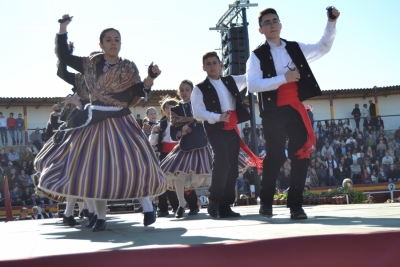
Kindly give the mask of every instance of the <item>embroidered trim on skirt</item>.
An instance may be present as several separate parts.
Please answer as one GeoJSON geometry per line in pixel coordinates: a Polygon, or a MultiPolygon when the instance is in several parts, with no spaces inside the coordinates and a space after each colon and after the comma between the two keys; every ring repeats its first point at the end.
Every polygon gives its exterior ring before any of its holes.
{"type": "Polygon", "coordinates": [[[155,154],[148,140],[132,115],[119,118],[110,118],[93,125],[70,131],[61,144],[55,145],[52,138],[46,143],[36,157],[34,164],[36,171],[40,173],[38,188],[44,192],[55,195],[108,200],[119,199],[130,199],[161,195],[166,189],[166,181],[155,154]]]}
{"type": "Polygon", "coordinates": [[[212,162],[212,152],[209,146],[187,152],[182,151],[178,144],[161,162],[161,166],[168,183],[168,190],[175,190],[173,180],[178,179],[184,180],[184,186],[185,190],[200,189],[208,189],[211,184],[212,162]]]}

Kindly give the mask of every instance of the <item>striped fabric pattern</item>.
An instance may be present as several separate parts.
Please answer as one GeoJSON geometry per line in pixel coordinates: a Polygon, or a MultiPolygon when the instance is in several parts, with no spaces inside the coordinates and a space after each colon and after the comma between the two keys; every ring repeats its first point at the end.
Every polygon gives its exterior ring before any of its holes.
{"type": "Polygon", "coordinates": [[[46,143],[35,159],[34,165],[40,176],[38,188],[50,194],[83,198],[106,199],[129,199],[160,195],[166,190],[166,182],[153,149],[132,115],[119,118],[110,118],[96,124],[70,131],[65,138],[63,143],[59,145],[54,145],[52,138],[46,143]]]}

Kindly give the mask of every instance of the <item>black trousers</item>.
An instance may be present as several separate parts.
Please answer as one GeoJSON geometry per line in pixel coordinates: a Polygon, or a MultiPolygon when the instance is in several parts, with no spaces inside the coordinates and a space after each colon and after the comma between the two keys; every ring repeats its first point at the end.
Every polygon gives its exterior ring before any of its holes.
{"type": "Polygon", "coordinates": [[[212,181],[209,190],[210,194],[208,199],[219,202],[220,210],[228,209],[230,205],[234,203],[236,197],[235,192],[236,181],[239,174],[238,171],[239,140],[240,138],[235,130],[211,130],[206,132],[207,134],[210,145],[211,144],[214,156],[213,157],[212,181]]]}
{"type": "Polygon", "coordinates": [[[288,152],[288,156],[291,162],[290,188],[288,193],[287,206],[294,209],[301,207],[303,202],[302,194],[304,189],[305,181],[310,160],[308,159],[300,159],[294,154],[304,145],[307,140],[307,132],[303,121],[299,113],[289,105],[278,107],[273,111],[268,111],[267,115],[262,118],[262,123],[264,131],[264,136],[266,141],[267,155],[263,162],[263,176],[261,184],[260,199],[264,204],[272,204],[276,186],[276,182],[280,172],[280,168],[284,163],[286,159],[285,150],[286,137],[289,137],[288,152]]]}
{"type": "MultiPolygon", "coordinates": [[[[173,210],[177,210],[179,205],[179,201],[178,199],[175,191],[166,190],[164,193],[158,196],[158,202],[159,200],[158,207],[160,212],[164,212],[168,211],[168,199],[170,203],[173,210]]],[[[188,203],[190,210],[192,210],[198,208],[197,203],[198,199],[195,190],[191,190],[190,194],[184,194],[185,201],[188,203]]],[[[168,154],[169,153],[165,153],[161,152],[160,155],[160,161],[162,161],[168,154]]]]}

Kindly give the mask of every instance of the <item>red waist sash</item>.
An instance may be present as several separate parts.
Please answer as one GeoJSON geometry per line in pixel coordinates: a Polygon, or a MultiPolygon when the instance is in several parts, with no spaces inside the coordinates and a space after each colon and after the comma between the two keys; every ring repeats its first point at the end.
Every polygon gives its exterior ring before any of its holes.
{"type": "Polygon", "coordinates": [[[299,159],[304,159],[310,157],[311,153],[315,151],[316,139],[312,125],[306,110],[304,106],[300,101],[298,97],[298,85],[294,82],[281,85],[278,89],[277,106],[289,105],[293,108],[298,111],[302,119],[307,131],[307,141],[300,150],[295,153],[299,159]]]}
{"type": "Polygon", "coordinates": [[[162,145],[161,152],[166,153],[170,153],[173,149],[179,142],[163,142],[162,145]]]}
{"type": "Polygon", "coordinates": [[[240,133],[238,128],[237,126],[238,120],[237,116],[236,111],[229,111],[230,116],[229,118],[229,122],[224,122],[224,126],[223,130],[235,130],[239,136],[240,148],[249,156],[250,160],[249,164],[254,167],[258,168],[258,173],[262,172],[263,163],[262,159],[256,156],[244,142],[240,137],[240,133]]]}

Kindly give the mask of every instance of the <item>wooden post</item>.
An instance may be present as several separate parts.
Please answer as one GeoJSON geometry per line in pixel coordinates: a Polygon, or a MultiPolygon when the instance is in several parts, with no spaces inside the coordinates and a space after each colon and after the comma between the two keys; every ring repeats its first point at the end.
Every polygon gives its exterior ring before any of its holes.
{"type": "Polygon", "coordinates": [[[329,95],[330,109],[330,113],[331,119],[334,119],[334,112],[333,101],[333,97],[331,92],[329,95]]]}
{"type": "Polygon", "coordinates": [[[24,123],[24,127],[25,141],[25,145],[28,145],[28,131],[27,114],[27,110],[26,101],[23,101],[23,109],[24,123]]]}
{"type": "Polygon", "coordinates": [[[376,116],[380,115],[379,114],[379,106],[378,101],[377,88],[378,87],[374,86],[374,94],[375,106],[376,116]]]}
{"type": "Polygon", "coordinates": [[[8,179],[7,175],[5,175],[3,176],[4,182],[4,196],[5,202],[6,216],[6,220],[9,221],[14,221],[14,218],[12,214],[12,209],[11,205],[10,192],[8,183],[8,179]]]}

